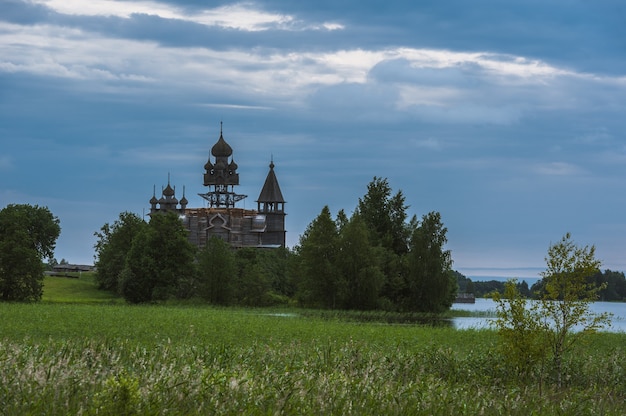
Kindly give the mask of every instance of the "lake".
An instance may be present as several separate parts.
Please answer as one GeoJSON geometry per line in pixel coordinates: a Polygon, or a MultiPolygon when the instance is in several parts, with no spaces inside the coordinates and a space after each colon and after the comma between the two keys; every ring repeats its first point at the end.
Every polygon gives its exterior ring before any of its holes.
{"type": "MultiPolygon", "coordinates": [[[[496,308],[496,303],[491,299],[477,298],[475,304],[468,304],[456,303],[452,305],[452,310],[461,310],[482,313],[486,316],[464,317],[458,317],[452,319],[453,324],[456,329],[468,329],[473,328],[478,329],[489,328],[490,321],[494,319],[496,308]]],[[[590,304],[590,310],[595,313],[599,313],[608,312],[613,314],[611,326],[603,330],[611,332],[626,332],[626,303],[622,302],[595,302],[590,304]]]]}

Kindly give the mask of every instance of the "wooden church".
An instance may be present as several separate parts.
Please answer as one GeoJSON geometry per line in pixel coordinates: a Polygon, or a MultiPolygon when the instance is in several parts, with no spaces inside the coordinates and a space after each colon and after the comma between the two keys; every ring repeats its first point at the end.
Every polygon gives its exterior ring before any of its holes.
{"type": "Polygon", "coordinates": [[[204,166],[204,186],[208,188],[207,192],[198,194],[207,201],[206,207],[198,208],[188,208],[184,192],[180,202],[175,195],[175,190],[169,183],[162,190],[161,198],[157,199],[154,192],[150,202],[151,206],[150,215],[166,212],[177,212],[189,234],[189,241],[202,248],[211,237],[219,237],[235,248],[249,247],[268,248],[284,247],[286,239],[285,220],[285,202],[275,173],[273,159],[270,163],[268,173],[258,198],[256,210],[245,209],[236,207],[237,202],[241,201],[248,196],[235,193],[235,186],[239,185],[238,165],[234,161],[232,148],[223,137],[222,129],[220,129],[220,137],[212,148],[207,162],[204,166]]]}

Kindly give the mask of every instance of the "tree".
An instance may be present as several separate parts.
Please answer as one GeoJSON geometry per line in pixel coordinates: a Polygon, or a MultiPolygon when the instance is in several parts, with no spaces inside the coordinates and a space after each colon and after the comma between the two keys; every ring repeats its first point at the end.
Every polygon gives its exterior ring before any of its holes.
{"type": "Polygon", "coordinates": [[[423,216],[421,222],[412,234],[408,256],[408,270],[406,278],[406,290],[404,302],[404,309],[438,313],[450,308],[456,295],[457,289],[456,277],[451,269],[452,263],[450,251],[444,249],[447,239],[446,235],[447,231],[441,221],[441,215],[436,211],[423,216]]]}
{"type": "Polygon", "coordinates": [[[238,303],[251,306],[266,306],[276,304],[284,304],[288,302],[289,297],[293,297],[295,293],[295,288],[289,272],[289,266],[292,256],[287,248],[281,247],[273,249],[242,248],[235,252],[237,267],[237,277],[235,283],[234,299],[238,303]]]}
{"type": "Polygon", "coordinates": [[[338,235],[337,226],[331,217],[329,207],[325,206],[315,220],[309,225],[300,239],[300,244],[297,250],[300,258],[300,268],[301,278],[299,290],[299,295],[304,303],[321,306],[333,309],[342,304],[342,296],[345,292],[346,283],[336,266],[338,251],[338,235]]]}
{"type": "Polygon", "coordinates": [[[590,282],[594,282],[598,286],[605,287],[599,291],[599,300],[604,301],[622,301],[626,300],[626,278],[623,272],[618,272],[607,269],[603,272],[598,272],[591,278],[590,282]]]}
{"type": "Polygon", "coordinates": [[[133,240],[132,246],[127,256],[125,268],[121,276],[121,288],[122,294],[126,300],[132,303],[148,302],[158,300],[164,300],[170,297],[186,297],[189,292],[181,293],[182,283],[190,281],[194,274],[195,247],[188,241],[187,232],[176,214],[172,213],[152,215],[148,226],[139,231],[133,240]]]}
{"type": "Polygon", "coordinates": [[[521,294],[519,284],[514,280],[510,280],[505,283],[504,293],[494,292],[494,300],[497,304],[496,311],[496,319],[494,323],[501,341],[501,350],[507,362],[516,369],[520,378],[528,378],[534,371],[538,371],[542,381],[545,361],[548,349],[546,327],[542,324],[540,303],[530,302],[521,294]]]}
{"type": "Polygon", "coordinates": [[[406,272],[403,266],[402,257],[409,251],[409,242],[411,235],[417,224],[417,218],[413,217],[407,224],[407,207],[402,190],[392,196],[392,190],[386,178],[374,177],[367,187],[367,193],[359,199],[356,211],[361,217],[370,233],[370,241],[372,245],[382,247],[381,258],[381,270],[386,278],[381,289],[381,296],[385,299],[384,303],[391,305],[401,303],[404,276],[406,272]]]}
{"type": "Polygon", "coordinates": [[[380,262],[380,247],[371,246],[368,230],[364,222],[358,214],[354,214],[344,226],[339,237],[337,265],[347,283],[345,301],[345,308],[350,309],[364,310],[375,309],[378,305],[379,292],[384,280],[384,276],[379,266],[380,262]]]}
{"type": "Polygon", "coordinates": [[[541,306],[546,322],[546,326],[551,326],[550,340],[557,378],[558,385],[561,386],[562,364],[562,357],[577,341],[580,337],[603,327],[609,323],[610,317],[606,314],[595,314],[590,312],[589,305],[598,298],[598,293],[601,288],[587,282],[588,278],[598,272],[601,262],[595,258],[595,246],[578,246],[571,240],[571,236],[568,232],[559,242],[549,247],[546,259],[547,269],[540,274],[545,282],[545,290],[541,300],[541,306]],[[580,328],[580,331],[572,332],[576,328],[580,328]]]}
{"type": "Polygon", "coordinates": [[[11,204],[0,211],[0,299],[8,301],[36,301],[41,299],[43,288],[43,273],[44,269],[43,260],[53,258],[56,241],[61,231],[58,218],[54,216],[46,207],[33,206],[26,204],[11,204]]]}
{"type": "Polygon", "coordinates": [[[270,250],[263,250],[259,252],[258,261],[263,269],[268,274],[271,286],[271,290],[277,294],[283,296],[290,297],[294,296],[296,289],[290,269],[290,265],[295,257],[288,248],[281,247],[270,250]]]}
{"type": "Polygon", "coordinates": [[[527,282],[524,280],[522,281],[517,283],[517,287],[520,293],[523,297],[528,298],[532,297],[532,293],[529,287],[527,282]]]}
{"type": "MultiPolygon", "coordinates": [[[[537,303],[527,303],[517,300],[521,297],[518,287],[508,287],[508,298],[501,299],[497,298],[499,312],[496,325],[503,336],[505,347],[513,351],[517,348],[514,344],[525,335],[537,340],[541,353],[534,357],[543,360],[550,354],[558,387],[562,385],[562,362],[564,355],[583,337],[610,324],[610,316],[606,314],[596,314],[591,312],[589,308],[590,303],[596,300],[602,287],[588,281],[598,271],[601,263],[595,257],[595,246],[578,246],[572,240],[569,232],[559,242],[550,246],[546,258],[546,270],[541,273],[543,290],[537,303]]],[[[517,353],[519,362],[525,352],[520,349],[517,353]]]]}
{"type": "Polygon", "coordinates": [[[197,292],[200,297],[214,304],[227,305],[232,302],[234,288],[233,283],[235,279],[237,272],[235,257],[229,244],[220,238],[214,236],[208,240],[206,246],[199,252],[198,259],[198,288],[197,292]]]}
{"type": "Polygon", "coordinates": [[[405,197],[400,190],[395,195],[391,195],[392,190],[386,178],[382,178],[374,177],[367,187],[367,193],[358,201],[357,211],[365,223],[369,230],[373,231],[372,240],[374,244],[379,244],[398,255],[405,254],[408,250],[408,242],[411,230],[407,226],[406,222],[407,216],[406,211],[408,207],[405,203],[405,197]]]}
{"type": "Polygon", "coordinates": [[[119,284],[121,275],[126,265],[126,258],[132,247],[133,241],[135,238],[147,225],[140,217],[133,213],[127,212],[122,212],[112,226],[106,223],[101,227],[100,232],[95,232],[94,235],[99,238],[95,245],[96,271],[95,277],[99,288],[105,290],[120,292],[119,284]]]}

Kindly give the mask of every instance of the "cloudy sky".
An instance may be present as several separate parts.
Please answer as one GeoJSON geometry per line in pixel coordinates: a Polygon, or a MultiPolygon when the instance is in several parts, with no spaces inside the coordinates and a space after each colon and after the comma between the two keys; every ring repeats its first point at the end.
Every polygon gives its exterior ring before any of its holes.
{"type": "Polygon", "coordinates": [[[62,229],[55,256],[76,263],[92,263],[94,232],[126,210],[142,215],[154,189],[167,184],[168,173],[180,199],[183,185],[191,206],[201,206],[203,166],[223,124],[224,137],[233,148],[240,175],[239,193],[250,195],[240,207],[254,208],[272,156],[287,208],[288,245],[293,246],[324,205],[351,212],[374,176],[387,178],[392,188],[404,192],[412,216],[439,210],[446,225],[455,268],[468,276],[534,277],[543,268],[546,249],[569,231],[578,244],[594,244],[605,269],[626,270],[626,3],[622,0],[514,0],[384,1],[358,0],[305,2],[285,0],[240,2],[177,0],[1,0],[0,15],[0,205],[27,203],[47,206],[60,218],[62,229]]]}

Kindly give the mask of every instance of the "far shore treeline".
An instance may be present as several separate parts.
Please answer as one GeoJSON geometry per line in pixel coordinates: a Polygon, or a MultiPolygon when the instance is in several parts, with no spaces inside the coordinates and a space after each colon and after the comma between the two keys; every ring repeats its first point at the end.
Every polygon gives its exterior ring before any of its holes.
{"type": "MultiPolygon", "coordinates": [[[[601,288],[598,292],[598,301],[614,302],[615,301],[626,301],[626,277],[623,272],[613,271],[608,268],[603,271],[600,270],[587,278],[587,282],[601,288]]],[[[477,297],[492,297],[497,293],[502,295],[505,291],[506,282],[497,280],[479,281],[475,281],[454,270],[457,281],[459,293],[470,293],[477,297]]],[[[537,299],[542,292],[544,284],[543,279],[539,279],[530,286],[525,280],[517,279],[516,284],[517,288],[523,297],[537,299]]]]}

